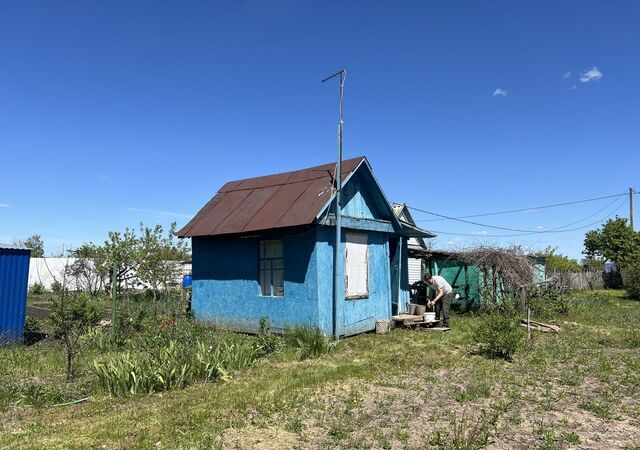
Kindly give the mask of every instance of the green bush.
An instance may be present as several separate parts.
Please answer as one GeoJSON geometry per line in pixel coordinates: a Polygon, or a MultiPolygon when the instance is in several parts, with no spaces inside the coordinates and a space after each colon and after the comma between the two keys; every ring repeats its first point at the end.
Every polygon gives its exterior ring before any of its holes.
{"type": "Polygon", "coordinates": [[[480,317],[479,322],[473,333],[474,341],[479,344],[483,353],[492,358],[502,358],[510,360],[523,341],[524,333],[517,315],[507,311],[508,312],[492,312],[484,314],[480,317]]]}
{"type": "Polygon", "coordinates": [[[569,297],[555,289],[547,287],[537,287],[529,290],[527,293],[532,316],[536,318],[548,318],[558,314],[568,314],[570,307],[569,297]]]}
{"type": "Polygon", "coordinates": [[[626,290],[628,297],[633,299],[640,300],[640,263],[636,263],[630,265],[623,270],[623,277],[624,287],[626,290]]]}
{"type": "Polygon", "coordinates": [[[283,350],[285,342],[281,336],[271,333],[269,319],[265,317],[262,317],[259,322],[259,332],[256,336],[254,342],[254,348],[260,357],[273,353],[279,353],[283,350]]]}
{"type": "Polygon", "coordinates": [[[37,282],[33,284],[33,285],[29,287],[28,292],[29,295],[40,295],[44,294],[45,290],[43,285],[37,282]]]}
{"type": "Polygon", "coordinates": [[[53,326],[55,335],[60,337],[65,348],[67,356],[66,370],[68,379],[72,378],[74,374],[73,360],[77,355],[79,351],[79,338],[99,322],[101,315],[101,311],[94,298],[87,293],[78,293],[66,292],[61,291],[59,295],[54,299],[51,311],[50,320],[53,326]]]}
{"type": "Polygon", "coordinates": [[[285,341],[289,347],[295,349],[298,356],[301,360],[312,358],[317,358],[329,352],[335,347],[335,343],[331,341],[317,328],[306,326],[296,326],[288,330],[285,334],[285,341]]]}
{"type": "Polygon", "coordinates": [[[42,328],[40,320],[34,317],[28,316],[25,319],[24,329],[24,333],[26,334],[31,333],[38,333],[42,331],[42,328]]]}

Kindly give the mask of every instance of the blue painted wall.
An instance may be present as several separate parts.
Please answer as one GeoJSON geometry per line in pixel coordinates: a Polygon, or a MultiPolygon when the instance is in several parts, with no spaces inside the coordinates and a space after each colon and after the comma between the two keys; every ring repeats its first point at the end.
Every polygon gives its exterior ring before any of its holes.
{"type": "MultiPolygon", "coordinates": [[[[391,292],[390,265],[388,245],[388,233],[368,232],[369,270],[369,298],[354,300],[347,300],[342,297],[339,309],[339,322],[341,326],[341,335],[351,335],[375,329],[375,320],[390,319],[391,313],[391,292]]],[[[319,315],[319,327],[327,333],[332,333],[333,289],[333,246],[335,238],[335,229],[331,227],[323,227],[317,230],[317,241],[316,248],[318,279],[319,315]]],[[[339,270],[339,292],[345,293],[344,261],[342,258],[339,270]]],[[[342,246],[341,253],[344,254],[345,233],[350,231],[362,232],[358,230],[344,230],[342,236],[342,246]]]]}
{"type": "Polygon", "coordinates": [[[270,235],[267,239],[282,239],[284,256],[284,296],[280,297],[261,296],[259,284],[259,239],[234,237],[193,238],[193,265],[192,308],[197,320],[219,325],[229,329],[246,332],[257,332],[260,317],[268,317],[274,330],[278,331],[295,324],[318,325],[318,297],[315,249],[315,231],[299,236],[290,236],[279,234],[270,235]]]}
{"type": "Polygon", "coordinates": [[[390,208],[384,204],[385,200],[378,194],[373,178],[369,172],[365,170],[358,170],[344,186],[343,191],[343,197],[341,203],[343,205],[341,210],[343,215],[348,217],[374,219],[387,219],[391,218],[384,212],[390,208]]]}
{"type": "Polygon", "coordinates": [[[26,313],[26,307],[30,253],[29,249],[20,249],[0,248],[0,344],[22,342],[26,313]]]}
{"type": "MultiPolygon", "coordinates": [[[[260,317],[268,317],[274,331],[281,331],[292,325],[301,324],[317,327],[327,334],[333,334],[333,247],[335,235],[335,227],[321,227],[302,236],[270,235],[269,239],[283,238],[284,264],[284,297],[266,297],[260,295],[258,267],[259,238],[193,238],[193,267],[192,308],[197,320],[244,332],[257,332],[260,317]]],[[[369,245],[369,297],[365,299],[351,300],[342,299],[340,306],[340,321],[343,335],[351,335],[375,329],[375,320],[389,319],[391,315],[391,294],[388,237],[387,233],[367,232],[369,245]]],[[[340,261],[339,292],[344,293],[344,262],[340,261]]],[[[344,248],[346,229],[343,233],[342,252],[344,248]]]]}

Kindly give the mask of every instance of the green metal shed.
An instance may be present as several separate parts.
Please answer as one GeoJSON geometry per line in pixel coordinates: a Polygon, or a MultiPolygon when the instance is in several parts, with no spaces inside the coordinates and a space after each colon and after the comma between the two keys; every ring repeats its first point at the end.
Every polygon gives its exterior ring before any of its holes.
{"type": "MultiPolygon", "coordinates": [[[[491,270],[483,270],[479,267],[462,260],[455,254],[444,251],[432,251],[421,255],[425,261],[425,266],[428,273],[443,276],[452,287],[456,298],[452,302],[452,306],[459,308],[476,308],[480,306],[487,300],[483,298],[488,292],[499,292],[503,286],[499,276],[491,270]]],[[[545,258],[537,257],[532,257],[532,263],[534,270],[534,282],[541,283],[546,279],[545,273],[546,263],[545,258]]]]}

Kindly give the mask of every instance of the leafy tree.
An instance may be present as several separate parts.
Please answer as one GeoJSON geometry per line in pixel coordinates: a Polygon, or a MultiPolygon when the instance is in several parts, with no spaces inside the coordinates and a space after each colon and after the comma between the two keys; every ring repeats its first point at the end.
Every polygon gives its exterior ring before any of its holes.
{"type": "Polygon", "coordinates": [[[623,272],[623,276],[624,286],[626,290],[628,296],[633,299],[640,300],[640,262],[636,261],[626,266],[623,272]]]}
{"type": "Polygon", "coordinates": [[[23,240],[18,240],[14,242],[17,244],[31,249],[31,257],[39,258],[44,257],[44,243],[40,235],[33,235],[23,240]]]}
{"type": "Polygon", "coordinates": [[[111,280],[114,265],[116,269],[116,282],[118,288],[127,283],[134,278],[139,264],[138,253],[138,240],[134,230],[127,228],[123,233],[117,232],[109,232],[109,239],[105,241],[102,247],[97,247],[94,256],[94,262],[96,270],[104,279],[111,280]]]}
{"type": "Polygon", "coordinates": [[[546,258],[546,270],[548,274],[572,272],[576,273],[582,271],[582,266],[577,261],[559,253],[557,253],[557,248],[551,247],[547,247],[547,248],[533,255],[546,258]]]}
{"type": "Polygon", "coordinates": [[[105,272],[96,270],[96,261],[99,257],[100,249],[92,243],[85,243],[77,249],[69,251],[70,256],[74,257],[74,262],[68,265],[66,269],[67,275],[75,280],[75,284],[78,290],[85,291],[94,296],[101,290],[105,283],[105,272]]]}
{"type": "Polygon", "coordinates": [[[79,353],[79,338],[100,321],[100,311],[89,295],[85,293],[77,292],[71,292],[66,289],[66,276],[64,276],[60,290],[54,294],[52,300],[53,306],[51,312],[50,319],[55,331],[56,335],[60,336],[65,347],[67,356],[66,361],[66,371],[67,379],[71,379],[74,375],[73,364],[74,357],[79,353]]]}
{"type": "Polygon", "coordinates": [[[635,232],[628,224],[627,218],[617,218],[608,220],[600,229],[590,231],[586,233],[584,243],[585,249],[584,254],[589,258],[602,257],[612,262],[620,269],[624,269],[625,266],[640,258],[640,232],[635,232]]]}
{"type": "Polygon", "coordinates": [[[591,257],[583,259],[582,264],[585,271],[590,272],[604,272],[604,265],[606,260],[602,258],[596,258],[591,257]]]}
{"type": "Polygon", "coordinates": [[[172,223],[166,235],[163,235],[164,230],[162,226],[146,227],[141,222],[137,250],[137,275],[140,280],[151,287],[154,301],[154,315],[157,310],[157,295],[160,288],[167,292],[171,283],[175,282],[180,270],[180,263],[189,257],[187,243],[175,239],[176,224],[172,223]]]}

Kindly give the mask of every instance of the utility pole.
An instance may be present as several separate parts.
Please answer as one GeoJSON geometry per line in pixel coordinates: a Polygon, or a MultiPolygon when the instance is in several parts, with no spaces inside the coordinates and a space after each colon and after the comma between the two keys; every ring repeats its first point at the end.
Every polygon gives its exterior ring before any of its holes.
{"type": "Polygon", "coordinates": [[[633,231],[634,229],[634,220],[633,201],[633,197],[634,191],[633,193],[633,188],[629,187],[629,200],[630,220],[630,226],[633,231]]]}
{"type": "Polygon", "coordinates": [[[322,80],[323,83],[335,77],[340,76],[338,139],[338,154],[334,179],[336,194],[336,213],[335,211],[336,236],[334,249],[333,274],[333,329],[334,339],[338,341],[340,334],[339,320],[340,316],[339,311],[342,298],[339,292],[339,269],[341,258],[340,244],[341,240],[341,170],[343,147],[343,109],[344,83],[346,76],[346,70],[342,69],[334,74],[322,80]]]}

